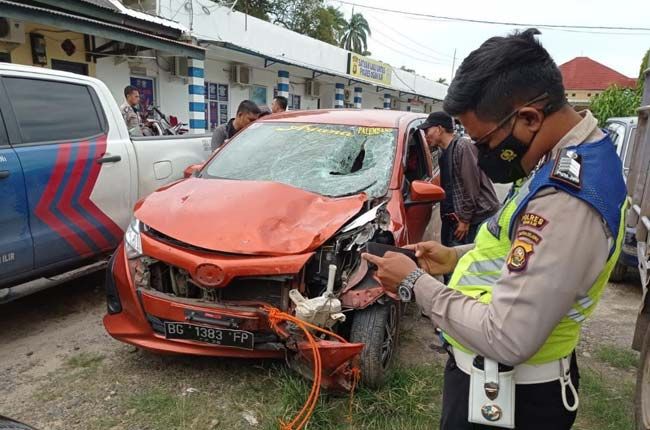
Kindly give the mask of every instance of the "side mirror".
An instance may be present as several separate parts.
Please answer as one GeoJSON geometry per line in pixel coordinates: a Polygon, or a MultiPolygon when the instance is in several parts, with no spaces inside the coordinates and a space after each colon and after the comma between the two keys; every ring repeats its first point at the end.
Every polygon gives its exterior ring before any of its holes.
{"type": "Polygon", "coordinates": [[[203,166],[203,164],[195,164],[187,167],[184,171],[184,178],[187,178],[195,176],[200,171],[203,166]]]}
{"type": "Polygon", "coordinates": [[[410,190],[410,199],[414,202],[424,203],[441,201],[445,199],[445,193],[444,189],[437,185],[424,181],[416,180],[411,183],[410,190]]]}

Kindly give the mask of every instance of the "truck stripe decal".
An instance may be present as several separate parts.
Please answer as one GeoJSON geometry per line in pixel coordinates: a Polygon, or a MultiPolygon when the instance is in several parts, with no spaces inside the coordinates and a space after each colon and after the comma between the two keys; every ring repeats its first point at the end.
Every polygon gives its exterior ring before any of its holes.
{"type": "Polygon", "coordinates": [[[91,201],[90,196],[102,166],[95,161],[106,152],[106,135],[95,141],[84,141],[77,144],[62,144],[57,151],[55,166],[42,195],[35,209],[35,215],[59,235],[81,256],[91,255],[99,250],[109,250],[120,240],[123,233],[119,227],[91,201]]]}
{"type": "Polygon", "coordinates": [[[59,220],[54,214],[51,209],[55,197],[59,188],[63,181],[66,168],[68,164],[70,156],[70,146],[63,143],[57,153],[54,170],[36,207],[35,212],[36,216],[66,241],[75,251],[78,255],[87,255],[93,253],[90,249],[67,225],[59,220]]]}
{"type": "Polygon", "coordinates": [[[91,158],[91,169],[89,177],[83,186],[80,198],[78,200],[81,206],[87,213],[101,224],[113,238],[116,242],[120,242],[124,233],[120,227],[94,204],[90,198],[91,193],[94,187],[100,172],[101,165],[95,161],[106,153],[107,143],[107,136],[102,136],[97,139],[95,146],[95,152],[91,158]]]}

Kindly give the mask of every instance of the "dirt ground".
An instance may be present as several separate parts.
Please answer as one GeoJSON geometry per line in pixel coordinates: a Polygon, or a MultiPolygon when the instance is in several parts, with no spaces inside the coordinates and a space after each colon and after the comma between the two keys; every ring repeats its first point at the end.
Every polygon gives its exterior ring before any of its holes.
{"type": "MultiPolygon", "coordinates": [[[[129,394],[130,390],[154,374],[165,379],[169,389],[180,391],[192,386],[192,380],[201,377],[201,371],[216,372],[214,377],[230,379],[235,387],[248,384],[249,379],[268,374],[267,364],[224,360],[215,367],[212,360],[183,357],[158,357],[115,341],[105,333],[101,321],[105,308],[101,273],[0,306],[0,413],[22,419],[44,430],[73,429],[87,429],[87,419],[95,423],[92,428],[121,429],[130,427],[114,423],[124,423],[133,410],[115,406],[113,400],[129,394]],[[126,414],[127,418],[113,419],[112,414],[126,414]],[[94,367],[100,370],[89,373],[82,370],[94,367]]],[[[592,357],[599,346],[607,344],[629,351],[637,308],[641,295],[635,282],[609,286],[596,312],[586,324],[579,351],[582,366],[594,362],[600,371],[616,373],[621,370],[595,363],[592,357]]],[[[435,339],[428,320],[415,316],[411,313],[402,324],[401,361],[407,365],[443,359],[429,347],[435,339]]],[[[223,390],[224,402],[237,401],[226,397],[238,396],[237,391],[223,390]]],[[[633,381],[634,371],[627,369],[622,376],[633,381]]]]}

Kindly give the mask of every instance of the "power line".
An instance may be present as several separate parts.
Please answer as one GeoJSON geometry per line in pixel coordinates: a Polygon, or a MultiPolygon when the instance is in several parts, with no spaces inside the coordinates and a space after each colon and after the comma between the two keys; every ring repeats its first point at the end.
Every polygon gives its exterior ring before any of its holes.
{"type": "Polygon", "coordinates": [[[526,23],[499,21],[482,20],[465,18],[443,16],[403,11],[398,10],[365,5],[345,0],[336,0],[338,3],[374,10],[391,13],[449,21],[497,25],[513,26],[532,27],[541,27],[551,29],[566,29],[605,30],[640,31],[650,31],[650,27],[628,27],[606,26],[567,25],[555,24],[526,23]]]}
{"type": "MultiPolygon", "coordinates": [[[[453,57],[452,56],[436,50],[432,48],[422,44],[419,42],[406,36],[406,35],[399,32],[381,20],[374,14],[371,12],[369,16],[371,19],[376,21],[384,27],[388,29],[412,43],[426,50],[428,50],[434,53],[434,55],[439,57],[441,56],[446,57],[450,59],[453,57]]],[[[371,30],[376,31],[376,28],[371,30]]]]}
{"type": "MultiPolygon", "coordinates": [[[[407,45],[396,40],[390,36],[380,31],[375,28],[373,32],[387,38],[390,42],[403,50],[412,51],[415,55],[420,55],[425,58],[425,59],[417,57],[411,56],[403,51],[396,51],[403,55],[416,59],[419,61],[425,62],[438,65],[446,64],[450,64],[449,60],[438,58],[431,60],[426,59],[432,57],[431,53],[424,52],[407,45]]],[[[386,47],[386,45],[379,41],[374,36],[370,39],[381,44],[386,47]]],[[[388,47],[390,49],[396,49],[388,47]]]]}

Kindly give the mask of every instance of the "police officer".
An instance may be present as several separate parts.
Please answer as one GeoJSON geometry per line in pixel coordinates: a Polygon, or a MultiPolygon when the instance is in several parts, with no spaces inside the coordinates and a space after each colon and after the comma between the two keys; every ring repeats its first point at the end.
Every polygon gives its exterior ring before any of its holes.
{"type": "Polygon", "coordinates": [[[620,252],[623,235],[626,191],[620,162],[610,139],[597,127],[597,121],[588,110],[577,114],[566,102],[561,74],[546,50],[535,38],[536,28],[506,36],[490,38],[464,60],[450,86],[443,109],[460,120],[478,147],[479,165],[494,182],[515,183],[502,209],[479,228],[475,243],[452,248],[433,242],[414,244],[419,266],[402,254],[388,253],[382,258],[365,254],[365,258],[378,266],[377,273],[385,289],[407,298],[410,291],[425,314],[441,329],[450,356],[445,369],[441,429],[499,428],[501,408],[514,408],[514,423],[517,429],[569,429],[575,420],[578,403],[578,369],[575,353],[583,321],[594,311],[620,252]],[[492,360],[500,363],[498,372],[507,372],[513,365],[515,385],[514,405],[501,405],[500,395],[482,385],[470,395],[470,383],[492,360]],[[497,399],[477,406],[474,397],[484,389],[497,399]],[[447,287],[430,276],[454,271],[447,287]],[[476,423],[477,411],[476,407],[493,428],[476,423]]]}
{"type": "Polygon", "coordinates": [[[139,106],[140,98],[139,92],[137,88],[129,85],[124,88],[125,102],[119,107],[130,135],[135,136],[141,136],[145,133],[143,129],[144,128],[140,117],[137,113],[135,109],[139,106]]]}

